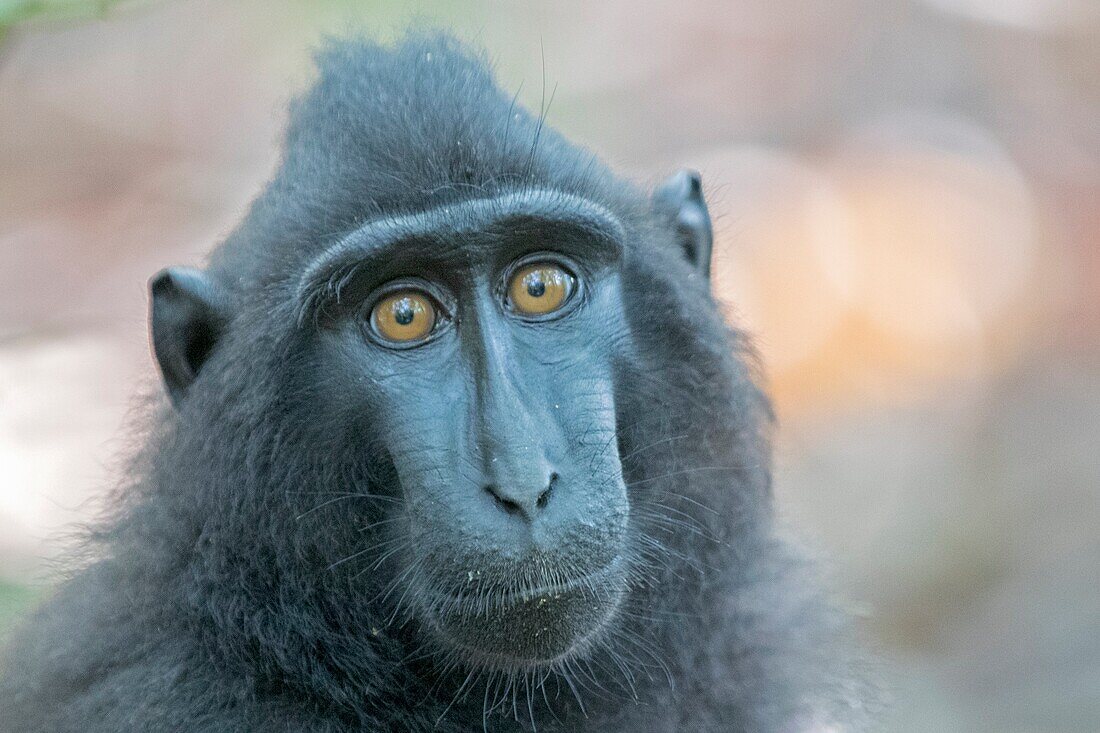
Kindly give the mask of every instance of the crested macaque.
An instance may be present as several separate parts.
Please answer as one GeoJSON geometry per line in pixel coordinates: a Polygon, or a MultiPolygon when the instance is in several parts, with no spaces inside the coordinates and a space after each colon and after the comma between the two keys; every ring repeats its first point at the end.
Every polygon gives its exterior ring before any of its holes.
{"type": "Polygon", "coordinates": [[[710,288],[711,226],[699,175],[685,170],[650,192],[610,172],[596,157],[566,140],[498,87],[482,58],[446,36],[412,36],[391,48],[360,41],[334,42],[319,54],[317,81],[292,106],[281,164],[240,224],[198,269],[166,268],[150,282],[152,346],[167,393],[150,406],[151,427],[106,519],[87,534],[90,556],[9,642],[0,683],[0,731],[15,732],[686,731],[794,733],[865,728],[866,688],[845,615],[821,591],[812,566],[779,535],[773,513],[769,440],[773,419],[747,337],[724,320],[710,288]]]}

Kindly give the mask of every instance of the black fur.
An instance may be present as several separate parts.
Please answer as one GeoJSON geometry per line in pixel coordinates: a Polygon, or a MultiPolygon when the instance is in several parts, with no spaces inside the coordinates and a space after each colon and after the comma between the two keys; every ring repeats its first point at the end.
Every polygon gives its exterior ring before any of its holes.
{"type": "Polygon", "coordinates": [[[111,518],[91,534],[94,557],[34,616],[6,651],[0,690],[0,730],[8,732],[533,730],[794,732],[838,722],[846,732],[864,728],[863,693],[843,618],[821,594],[811,566],[777,536],[771,505],[769,435],[773,422],[745,337],[725,324],[702,276],[685,260],[672,223],[638,189],[610,174],[592,155],[571,145],[496,87],[484,64],[447,38],[413,37],[393,49],[358,42],[334,44],[319,56],[320,79],[292,110],[283,163],[244,221],[211,258],[208,269],[233,311],[197,381],[176,411],[163,404],[111,518]],[[393,474],[372,457],[369,437],[318,428],[329,420],[308,379],[316,371],[294,300],[300,274],[321,249],[368,220],[526,188],[569,192],[614,211],[628,231],[622,266],[623,300],[633,355],[615,373],[617,448],[628,489],[636,555],[630,594],[602,638],[582,655],[555,667],[506,672],[471,669],[424,642],[423,631],[399,598],[400,564],[377,561],[381,549],[355,563],[331,567],[338,552],[363,541],[362,527],[397,512],[393,474]]]}

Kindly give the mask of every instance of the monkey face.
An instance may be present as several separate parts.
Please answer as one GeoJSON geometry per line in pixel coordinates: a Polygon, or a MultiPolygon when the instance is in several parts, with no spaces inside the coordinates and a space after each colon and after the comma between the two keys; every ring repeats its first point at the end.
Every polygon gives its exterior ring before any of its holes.
{"type": "Polygon", "coordinates": [[[560,195],[528,193],[510,200],[476,201],[388,224],[385,242],[371,241],[367,232],[340,243],[307,272],[302,296],[319,324],[319,343],[332,410],[359,424],[392,470],[395,505],[389,514],[404,599],[438,642],[483,665],[517,667],[553,662],[585,646],[613,615],[626,588],[629,508],[618,454],[614,364],[628,340],[620,293],[618,225],[606,211],[580,202],[570,208],[573,218],[560,218],[560,195]],[[323,293],[335,277],[341,283],[339,293],[323,293]]]}

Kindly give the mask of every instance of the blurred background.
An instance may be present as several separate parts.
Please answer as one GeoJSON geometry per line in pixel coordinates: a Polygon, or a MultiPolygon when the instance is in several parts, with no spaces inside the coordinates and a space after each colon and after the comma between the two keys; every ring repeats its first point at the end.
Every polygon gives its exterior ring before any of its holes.
{"type": "Polygon", "coordinates": [[[716,223],[715,288],[730,314],[755,332],[778,408],[777,493],[786,520],[830,557],[836,585],[859,611],[864,634],[881,655],[892,700],[882,731],[1097,732],[1100,719],[1100,2],[1089,0],[707,0],[692,3],[564,0],[449,2],[0,0],[0,634],[49,584],[65,527],[91,515],[131,447],[125,430],[136,396],[158,388],[147,341],[145,283],[166,264],[195,264],[229,230],[274,168],[287,101],[311,79],[310,47],[328,32],[395,38],[407,27],[442,26],[487,49],[505,86],[533,108],[554,90],[550,122],[647,187],[684,164],[701,170],[716,223]]]}

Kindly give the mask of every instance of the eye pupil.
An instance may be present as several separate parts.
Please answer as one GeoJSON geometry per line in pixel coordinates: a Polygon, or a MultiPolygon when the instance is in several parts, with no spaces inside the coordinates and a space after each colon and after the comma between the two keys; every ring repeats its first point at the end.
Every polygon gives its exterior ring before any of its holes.
{"type": "Polygon", "coordinates": [[[526,288],[528,293],[531,297],[538,298],[543,296],[546,291],[546,285],[545,283],[538,273],[533,273],[527,277],[526,288]]]}
{"type": "Polygon", "coordinates": [[[415,312],[410,302],[406,299],[395,304],[394,313],[394,320],[400,325],[407,325],[411,324],[415,317],[415,312]]]}

